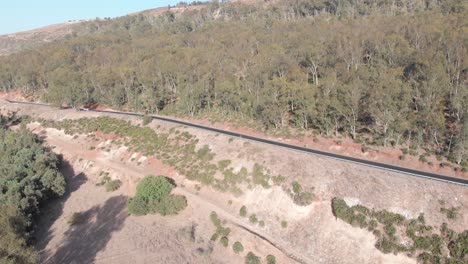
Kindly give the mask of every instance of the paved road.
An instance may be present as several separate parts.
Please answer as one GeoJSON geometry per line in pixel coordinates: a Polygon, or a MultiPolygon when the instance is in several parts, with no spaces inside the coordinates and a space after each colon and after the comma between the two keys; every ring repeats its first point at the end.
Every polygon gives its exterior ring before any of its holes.
{"type": "MultiPolygon", "coordinates": [[[[246,135],[224,130],[214,128],[191,123],[165,117],[152,115],[152,118],[158,120],[164,121],[214,132],[240,138],[253,141],[276,146],[324,157],[366,166],[388,171],[400,173],[411,176],[461,185],[468,188],[468,180],[449,176],[436,174],[387,164],[361,159],[346,156],[322,151],[288,144],[252,136],[246,135]]],[[[92,109],[86,111],[132,116],[142,116],[142,114],[135,113],[114,111],[98,110],[90,110],[92,109]]],[[[10,103],[25,104],[38,105],[52,107],[54,106],[40,103],[9,101],[10,103]]]]}

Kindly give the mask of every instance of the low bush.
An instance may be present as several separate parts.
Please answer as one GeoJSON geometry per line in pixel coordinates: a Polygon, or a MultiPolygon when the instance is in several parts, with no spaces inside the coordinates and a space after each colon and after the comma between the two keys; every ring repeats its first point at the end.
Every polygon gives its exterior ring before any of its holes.
{"type": "Polygon", "coordinates": [[[248,253],[245,258],[245,264],[260,264],[261,262],[260,263],[260,258],[257,256],[252,252],[248,252],[248,253]]]}
{"type": "Polygon", "coordinates": [[[148,203],[144,198],[139,196],[135,196],[135,197],[129,199],[127,203],[127,209],[130,214],[138,216],[145,215],[149,213],[149,210],[148,203]]]}
{"type": "Polygon", "coordinates": [[[276,264],[276,257],[273,255],[268,255],[267,254],[266,259],[267,264],[276,264]]]}
{"type": "Polygon", "coordinates": [[[127,207],[130,214],[137,215],[145,215],[149,213],[158,213],[164,216],[176,214],[187,206],[187,202],[184,196],[176,195],[170,195],[170,191],[174,188],[173,184],[166,178],[162,176],[150,176],[145,177],[138,183],[136,195],[128,201],[127,207]]]}
{"type": "Polygon", "coordinates": [[[213,234],[210,239],[212,241],[216,241],[218,239],[219,235],[218,233],[213,233],[213,234]]]}
{"type": "Polygon", "coordinates": [[[260,222],[259,220],[259,225],[260,227],[264,227],[265,225],[265,223],[262,219],[260,222]]]}
{"type": "Polygon", "coordinates": [[[247,209],[246,206],[242,206],[240,209],[239,214],[241,217],[246,217],[247,213],[247,209]]]}
{"type": "Polygon", "coordinates": [[[167,196],[171,191],[174,187],[168,179],[162,176],[153,176],[149,175],[144,178],[138,183],[137,187],[136,196],[142,197],[144,199],[148,201],[152,200],[156,200],[158,201],[167,196]]]}
{"type": "MultiPolygon", "coordinates": [[[[367,223],[367,228],[370,231],[378,238],[375,247],[384,253],[393,253],[406,252],[410,256],[417,253],[419,261],[423,263],[464,263],[468,254],[468,230],[458,234],[449,228],[445,222],[437,231],[431,226],[425,225],[424,214],[420,214],[417,219],[406,219],[404,216],[384,210],[378,211],[370,210],[365,207],[358,205],[349,207],[343,199],[335,198],[332,201],[332,209],[335,216],[352,225],[363,221],[367,223]],[[413,244],[407,245],[398,243],[401,239],[406,240],[411,240],[413,244]],[[450,255],[445,254],[450,250],[450,255]]],[[[446,213],[454,212],[456,208],[451,209],[441,208],[441,212],[446,213]]],[[[443,201],[439,201],[441,205],[445,205],[443,201]]],[[[362,229],[366,226],[359,225],[362,229]]]]}
{"type": "Polygon", "coordinates": [[[283,228],[287,228],[288,224],[288,222],[284,220],[282,221],[281,222],[281,227],[283,228]]]}
{"type": "Polygon", "coordinates": [[[145,126],[152,122],[153,118],[149,115],[144,115],[142,118],[142,122],[144,126],[145,126]]]}
{"type": "Polygon", "coordinates": [[[122,182],[119,180],[110,180],[112,181],[107,182],[105,188],[106,186],[106,191],[108,192],[112,192],[118,190],[121,186],[122,182]]]}
{"type": "Polygon", "coordinates": [[[222,237],[220,240],[221,244],[225,247],[228,247],[229,241],[227,237],[222,237]]]}
{"type": "Polygon", "coordinates": [[[249,220],[251,223],[255,224],[259,221],[258,220],[255,214],[251,214],[253,215],[250,215],[249,220]]]}
{"type": "Polygon", "coordinates": [[[164,216],[167,215],[174,215],[176,214],[187,207],[187,201],[185,197],[181,195],[170,195],[157,202],[154,199],[152,204],[154,204],[149,207],[151,213],[158,213],[164,216]]]}
{"type": "Polygon", "coordinates": [[[242,244],[238,241],[236,241],[233,245],[233,251],[238,254],[239,253],[244,251],[244,248],[242,244]]]}
{"type": "Polygon", "coordinates": [[[449,208],[442,208],[444,207],[440,208],[440,212],[444,213],[448,219],[456,219],[458,215],[458,210],[460,209],[455,207],[449,208]]]}

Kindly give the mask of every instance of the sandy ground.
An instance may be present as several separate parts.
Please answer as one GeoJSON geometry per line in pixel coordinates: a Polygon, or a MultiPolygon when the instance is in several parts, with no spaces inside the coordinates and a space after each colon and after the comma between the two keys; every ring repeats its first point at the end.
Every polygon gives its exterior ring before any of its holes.
{"type": "MultiPolygon", "coordinates": [[[[242,263],[246,252],[251,251],[264,258],[268,254],[275,254],[279,263],[293,263],[297,260],[304,263],[414,263],[415,261],[403,255],[383,254],[374,247],[375,237],[367,231],[355,228],[333,217],[330,206],[330,199],[337,196],[377,209],[386,209],[416,218],[423,211],[428,224],[438,226],[443,222],[448,222],[451,228],[461,232],[468,224],[468,189],[460,186],[416,178],[314,156],[239,139],[230,141],[228,137],[190,128],[179,128],[197,136],[200,146],[207,144],[216,154],[216,160],[230,159],[234,168],[243,167],[251,168],[255,163],[263,164],[273,175],[284,175],[288,184],[297,179],[306,189],[312,189],[317,198],[309,207],[296,206],[281,188],[243,190],[244,194],[237,197],[205,187],[198,192],[195,187],[197,183],[189,181],[169,167],[151,157],[143,157],[138,153],[132,153],[124,148],[112,147],[106,135],[99,135],[101,139],[97,142],[82,136],[75,139],[56,130],[34,125],[30,127],[58,152],[63,155],[68,164],[67,176],[70,184],[68,195],[47,208],[42,229],[38,234],[38,243],[44,263],[182,263],[242,263]],[[125,212],[126,197],[133,195],[137,180],[148,174],[162,174],[173,178],[178,186],[174,191],[187,196],[189,207],[179,215],[167,217],[156,216],[132,217],[125,212]],[[230,236],[230,247],[236,239],[242,242],[246,250],[240,255],[234,254],[231,248],[225,248],[217,242],[213,245],[208,241],[215,228],[208,219],[210,211],[216,211],[222,220],[233,230],[230,236]],[[111,177],[121,179],[124,185],[118,192],[108,193],[101,187],[96,186],[101,171],[109,172],[111,177]],[[265,227],[249,224],[248,219],[238,216],[239,208],[245,204],[249,211],[265,222],[265,227]],[[440,200],[445,201],[447,207],[460,207],[460,217],[450,222],[440,211],[440,200]],[[73,212],[87,212],[90,220],[85,224],[73,227],[66,223],[73,212]],[[188,239],[181,229],[196,226],[195,240],[188,239]],[[212,246],[214,251],[206,256],[199,255],[200,248],[206,251],[212,246]],[[283,219],[288,221],[288,228],[282,228],[280,223],[283,219]],[[97,146],[97,150],[88,150],[91,145],[97,146]],[[103,146],[111,151],[100,150],[103,146]]],[[[12,110],[20,109],[20,113],[56,120],[95,116],[102,114],[66,110],[54,110],[46,107],[12,105],[0,101],[0,108],[12,110]]],[[[150,126],[161,131],[166,131],[174,125],[153,121],[150,126]]],[[[138,119],[124,118],[139,123],[138,119]]]]}

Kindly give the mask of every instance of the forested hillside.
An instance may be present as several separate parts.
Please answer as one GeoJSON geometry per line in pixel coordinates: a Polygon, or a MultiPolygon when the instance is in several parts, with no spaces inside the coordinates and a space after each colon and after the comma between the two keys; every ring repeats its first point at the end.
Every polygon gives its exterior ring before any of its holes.
{"type": "Polygon", "coordinates": [[[0,115],[0,263],[37,263],[37,254],[31,244],[32,235],[40,208],[50,199],[65,194],[65,178],[58,169],[59,160],[57,156],[42,146],[38,138],[23,126],[17,131],[8,130],[7,126],[12,121],[8,118],[0,115]]]}
{"type": "Polygon", "coordinates": [[[289,126],[316,131],[327,136],[339,134],[372,144],[425,148],[431,153],[447,157],[455,163],[467,166],[468,133],[468,89],[467,85],[468,67],[468,1],[458,0],[426,1],[412,0],[387,1],[298,0],[294,1],[277,1],[268,4],[212,3],[203,9],[187,11],[182,14],[166,13],[158,17],[141,15],[84,23],[79,30],[89,32],[39,48],[0,58],[0,87],[4,90],[21,89],[25,95],[58,104],[66,103],[74,107],[92,103],[104,104],[114,108],[143,112],[193,116],[213,113],[253,120],[271,129],[289,126]]]}

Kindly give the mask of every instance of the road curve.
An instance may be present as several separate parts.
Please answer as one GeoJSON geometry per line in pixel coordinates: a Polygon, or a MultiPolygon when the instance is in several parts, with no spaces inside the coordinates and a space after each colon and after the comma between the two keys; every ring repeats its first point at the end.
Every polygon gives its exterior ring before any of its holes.
{"type": "MultiPolygon", "coordinates": [[[[355,158],[333,153],[302,147],[261,138],[233,132],[210,127],[200,125],[174,119],[160,116],[152,115],[151,117],[156,120],[164,121],[195,128],[231,136],[262,143],[285,148],[328,158],[366,166],[383,170],[401,173],[406,175],[449,183],[461,185],[468,188],[468,180],[460,178],[453,177],[426,172],[377,162],[355,158]]],[[[143,116],[142,114],[127,112],[100,110],[94,110],[90,109],[86,111],[132,116],[143,116]]],[[[22,102],[6,100],[11,103],[37,105],[51,107],[55,107],[47,104],[27,102],[22,102]]]]}

